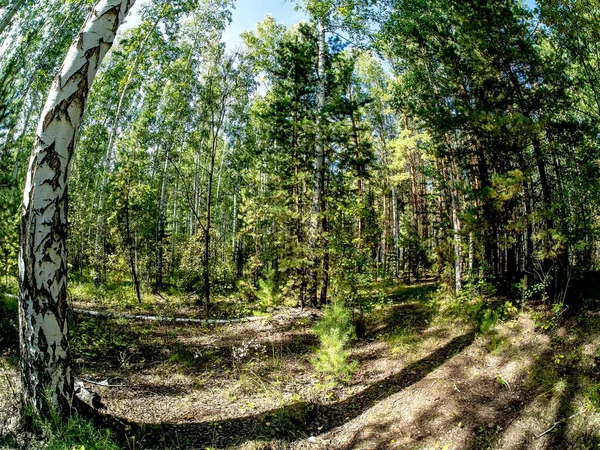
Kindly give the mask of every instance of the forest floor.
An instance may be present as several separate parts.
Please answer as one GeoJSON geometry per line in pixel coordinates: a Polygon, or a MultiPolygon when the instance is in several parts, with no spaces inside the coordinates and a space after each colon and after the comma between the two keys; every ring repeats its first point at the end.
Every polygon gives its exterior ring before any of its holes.
{"type": "MultiPolygon", "coordinates": [[[[434,283],[408,286],[382,285],[375,288],[371,310],[366,315],[366,337],[352,343],[351,358],[359,363],[349,382],[335,383],[316,372],[310,362],[318,343],[312,328],[320,312],[290,308],[256,321],[226,324],[193,324],[74,315],[73,347],[77,372],[88,388],[101,396],[104,406],[99,422],[113,429],[124,448],[349,449],[600,449],[600,308],[590,303],[583,312],[570,315],[543,305],[513,310],[483,332],[481,326],[445,305],[434,283]]],[[[0,366],[0,413],[17,404],[17,367],[6,358],[0,366]]],[[[0,427],[15,429],[15,421],[7,413],[0,427]]]]}

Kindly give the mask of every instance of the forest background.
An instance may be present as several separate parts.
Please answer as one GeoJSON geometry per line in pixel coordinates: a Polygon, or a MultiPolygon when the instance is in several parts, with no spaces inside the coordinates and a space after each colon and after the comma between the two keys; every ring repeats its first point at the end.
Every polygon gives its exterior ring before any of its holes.
{"type": "MultiPolygon", "coordinates": [[[[157,0],[143,3],[104,61],[91,89],[70,167],[68,249],[69,297],[85,303],[99,301],[128,310],[151,311],[165,303],[186,303],[197,317],[236,317],[252,311],[269,312],[280,306],[322,307],[337,299],[350,309],[358,338],[366,311],[359,295],[380,280],[404,283],[434,279],[448,294],[464,300],[479,294],[499,296],[517,305],[536,300],[555,305],[581,307],[598,284],[600,181],[600,10],[593,0],[540,0],[534,5],[512,0],[304,1],[299,6],[307,20],[288,26],[267,15],[231,49],[224,38],[235,5],[230,0],[157,0]]],[[[93,2],[84,0],[27,2],[0,2],[0,150],[0,253],[2,290],[16,293],[21,205],[36,126],[53,79],[93,2]]],[[[497,314],[484,302],[474,314],[497,314]]]]}

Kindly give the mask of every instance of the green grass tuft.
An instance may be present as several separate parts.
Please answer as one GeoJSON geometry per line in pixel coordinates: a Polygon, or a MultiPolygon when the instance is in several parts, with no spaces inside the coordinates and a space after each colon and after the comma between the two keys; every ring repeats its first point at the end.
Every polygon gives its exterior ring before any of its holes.
{"type": "Polygon", "coordinates": [[[43,417],[30,407],[25,408],[23,412],[23,418],[26,424],[35,432],[40,434],[44,444],[44,448],[48,450],[118,450],[120,447],[114,442],[112,434],[109,430],[100,430],[96,428],[91,421],[87,420],[76,414],[64,420],[59,413],[56,403],[52,401],[50,396],[47,396],[47,403],[49,406],[49,411],[48,415],[43,417]]]}

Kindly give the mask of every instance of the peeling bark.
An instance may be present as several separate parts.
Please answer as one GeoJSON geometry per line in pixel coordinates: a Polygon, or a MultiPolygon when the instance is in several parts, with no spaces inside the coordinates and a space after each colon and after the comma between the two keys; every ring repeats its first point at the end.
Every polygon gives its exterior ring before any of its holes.
{"type": "Polygon", "coordinates": [[[64,62],[52,85],[37,128],[25,186],[21,217],[21,244],[19,258],[19,306],[22,400],[43,414],[48,412],[47,396],[54,400],[63,414],[69,414],[73,405],[74,381],[71,369],[68,336],[66,287],[67,277],[67,189],[69,177],[69,165],[73,155],[76,135],[81,123],[89,90],[102,60],[112,45],[118,28],[136,0],[100,0],[93,9],[69,49],[64,62]]]}

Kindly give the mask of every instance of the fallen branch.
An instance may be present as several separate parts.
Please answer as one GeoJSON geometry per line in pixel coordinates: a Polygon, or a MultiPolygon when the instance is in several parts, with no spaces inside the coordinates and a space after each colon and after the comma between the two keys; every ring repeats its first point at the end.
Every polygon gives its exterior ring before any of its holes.
{"type": "Polygon", "coordinates": [[[117,313],[96,311],[79,308],[72,308],[75,313],[98,317],[117,318],[123,318],[137,320],[144,320],[162,322],[189,323],[198,324],[224,324],[246,322],[264,320],[269,317],[249,317],[233,319],[200,319],[175,317],[157,316],[140,314],[140,315],[124,313],[117,313]]]}
{"type": "Polygon", "coordinates": [[[581,411],[578,412],[573,414],[567,418],[559,421],[557,421],[548,429],[541,434],[536,436],[536,440],[542,437],[551,431],[557,426],[562,423],[567,421],[577,416],[583,412],[581,411]]]}
{"type": "Polygon", "coordinates": [[[254,316],[230,319],[201,319],[174,317],[158,316],[139,314],[135,314],[97,311],[79,308],[71,308],[75,313],[98,317],[117,318],[123,318],[137,320],[144,320],[161,322],[180,323],[189,323],[206,325],[213,324],[225,324],[249,322],[266,320],[283,321],[290,319],[305,318],[318,318],[319,313],[314,311],[309,310],[305,311],[301,310],[293,314],[276,314],[272,316],[254,316]]]}
{"type": "Polygon", "coordinates": [[[134,385],[128,385],[122,384],[116,385],[108,384],[108,380],[106,380],[98,382],[87,379],[82,379],[83,382],[87,383],[104,387],[130,387],[134,385]]]}

